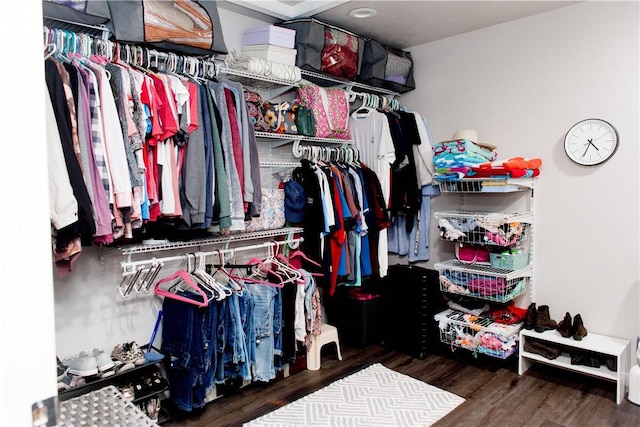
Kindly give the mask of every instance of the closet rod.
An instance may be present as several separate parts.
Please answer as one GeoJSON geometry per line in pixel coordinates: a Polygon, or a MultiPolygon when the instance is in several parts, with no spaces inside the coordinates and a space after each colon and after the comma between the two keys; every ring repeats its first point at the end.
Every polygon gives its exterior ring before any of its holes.
{"type": "MultiPolygon", "coordinates": [[[[224,258],[228,255],[233,255],[239,252],[250,251],[256,251],[256,250],[285,245],[296,246],[303,242],[303,237],[299,237],[280,241],[273,241],[257,244],[232,248],[228,248],[205,252],[197,251],[205,257],[222,255],[224,258]]],[[[180,255],[149,259],[137,261],[122,261],[121,265],[123,272],[123,276],[132,274],[140,270],[144,270],[158,264],[186,260],[186,253],[180,255]]]]}

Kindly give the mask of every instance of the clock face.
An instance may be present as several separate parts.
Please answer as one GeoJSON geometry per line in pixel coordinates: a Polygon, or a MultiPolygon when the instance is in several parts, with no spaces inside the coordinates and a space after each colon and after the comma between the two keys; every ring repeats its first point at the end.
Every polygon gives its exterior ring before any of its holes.
{"type": "Polygon", "coordinates": [[[618,147],[618,134],[615,128],[609,123],[600,119],[586,119],[575,124],[566,134],[564,144],[564,148],[567,155],[571,160],[581,165],[590,166],[601,164],[613,156],[618,147]]]}

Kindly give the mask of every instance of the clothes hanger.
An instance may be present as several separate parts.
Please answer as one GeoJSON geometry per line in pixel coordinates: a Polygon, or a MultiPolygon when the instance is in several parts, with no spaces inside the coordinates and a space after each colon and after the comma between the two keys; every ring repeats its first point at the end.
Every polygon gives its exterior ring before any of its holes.
{"type": "Polygon", "coordinates": [[[209,303],[209,298],[205,292],[194,282],[192,277],[185,270],[178,270],[172,275],[163,279],[158,280],[153,290],[155,294],[180,301],[195,305],[199,307],[206,307],[209,303]],[[176,280],[176,279],[190,287],[193,290],[202,297],[202,301],[200,301],[182,296],[165,290],[160,288],[162,284],[176,280]]]}
{"type": "Polygon", "coordinates": [[[260,275],[258,274],[265,273],[271,275],[278,280],[278,283],[263,280],[257,283],[263,284],[274,287],[281,288],[284,286],[284,280],[282,276],[278,273],[274,271],[265,264],[262,259],[255,257],[246,262],[248,263],[246,264],[256,267],[250,275],[244,278],[244,280],[250,280],[254,279],[260,275]]]}
{"type": "Polygon", "coordinates": [[[281,254],[277,254],[277,249],[279,246],[279,242],[273,242],[268,249],[269,253],[266,262],[270,263],[276,266],[276,272],[281,273],[286,277],[284,283],[293,282],[297,283],[304,282],[304,278],[300,272],[288,263],[288,261],[281,254]],[[283,257],[284,261],[279,258],[279,255],[283,257]]]}
{"type": "Polygon", "coordinates": [[[193,255],[194,257],[194,267],[192,274],[198,282],[200,282],[204,288],[208,290],[212,295],[211,300],[215,299],[219,302],[231,294],[210,275],[206,272],[205,265],[205,258],[204,253],[199,252],[193,255]]]}
{"type": "Polygon", "coordinates": [[[157,281],[154,287],[154,293],[161,296],[195,305],[199,307],[207,307],[209,298],[206,294],[195,282],[189,273],[184,270],[178,270],[172,275],[166,278],[161,279],[157,281]],[[161,288],[160,286],[165,283],[176,281],[177,280],[180,285],[185,284],[192,290],[202,297],[202,301],[185,297],[161,288]]]}
{"type": "Polygon", "coordinates": [[[238,276],[233,276],[225,267],[224,253],[220,250],[216,250],[220,261],[220,264],[216,266],[216,271],[211,275],[215,278],[218,273],[224,274],[226,276],[228,285],[224,285],[230,287],[233,291],[238,292],[242,295],[242,286],[235,280],[242,280],[242,278],[238,276]]]}

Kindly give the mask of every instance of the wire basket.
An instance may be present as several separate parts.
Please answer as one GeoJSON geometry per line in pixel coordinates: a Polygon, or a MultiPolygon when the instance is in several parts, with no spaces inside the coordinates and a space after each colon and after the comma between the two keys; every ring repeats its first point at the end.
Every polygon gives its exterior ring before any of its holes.
{"type": "Polygon", "coordinates": [[[457,347],[503,359],[507,358],[517,350],[518,332],[522,327],[522,323],[510,324],[504,324],[493,321],[490,317],[469,315],[452,309],[448,309],[434,316],[439,323],[440,341],[452,346],[452,351],[457,347]]]}
{"type": "Polygon", "coordinates": [[[449,212],[436,212],[434,215],[438,221],[439,236],[441,240],[492,246],[511,247],[521,244],[529,234],[531,213],[519,214],[507,214],[483,212],[451,211],[449,212]]]}
{"type": "Polygon", "coordinates": [[[468,280],[464,282],[452,281],[452,276],[449,271],[445,271],[439,276],[440,288],[441,291],[453,294],[469,296],[480,299],[502,303],[510,301],[523,294],[526,290],[528,278],[517,278],[508,280],[503,278],[499,278],[488,276],[482,276],[466,273],[456,272],[456,277],[463,277],[467,276],[468,280]]]}

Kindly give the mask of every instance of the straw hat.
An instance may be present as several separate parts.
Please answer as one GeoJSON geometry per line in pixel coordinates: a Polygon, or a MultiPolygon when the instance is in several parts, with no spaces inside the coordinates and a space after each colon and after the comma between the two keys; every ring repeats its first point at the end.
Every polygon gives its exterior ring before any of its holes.
{"type": "Polygon", "coordinates": [[[465,139],[490,150],[494,150],[498,147],[487,142],[479,141],[477,132],[475,130],[467,129],[462,129],[464,130],[459,130],[454,133],[452,139],[455,140],[465,139]]]}

